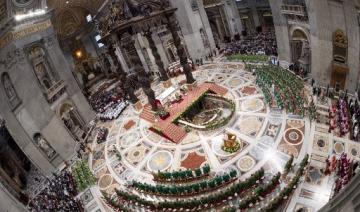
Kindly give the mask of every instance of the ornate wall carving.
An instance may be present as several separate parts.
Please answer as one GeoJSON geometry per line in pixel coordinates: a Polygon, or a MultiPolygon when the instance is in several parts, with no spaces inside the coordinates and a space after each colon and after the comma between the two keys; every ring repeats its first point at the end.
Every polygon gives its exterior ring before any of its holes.
{"type": "Polygon", "coordinates": [[[28,51],[28,55],[30,60],[31,61],[34,68],[34,71],[36,75],[38,80],[42,87],[44,91],[46,91],[52,87],[58,80],[56,74],[52,71],[52,67],[51,67],[46,55],[46,53],[43,47],[39,45],[35,45],[31,47],[30,47],[28,51]]]}
{"type": "Polygon", "coordinates": [[[23,63],[25,58],[23,51],[19,49],[15,49],[15,50],[7,52],[4,58],[0,58],[0,65],[2,65],[6,68],[4,69],[10,69],[16,64],[23,63]]]}
{"type": "Polygon", "coordinates": [[[6,95],[8,99],[10,106],[12,110],[16,109],[21,103],[21,100],[20,100],[14,87],[10,78],[9,74],[5,72],[5,73],[2,74],[1,79],[2,84],[6,95]]]}
{"type": "Polygon", "coordinates": [[[342,30],[338,29],[333,34],[333,53],[334,61],[342,63],[346,63],[347,61],[347,54],[348,42],[347,38],[345,34],[342,30]]]}
{"type": "Polygon", "coordinates": [[[49,20],[35,24],[30,25],[17,31],[13,31],[5,34],[4,36],[0,37],[0,49],[5,47],[7,45],[14,41],[22,38],[31,34],[37,33],[46,29],[52,26],[51,21],[49,20]]]}

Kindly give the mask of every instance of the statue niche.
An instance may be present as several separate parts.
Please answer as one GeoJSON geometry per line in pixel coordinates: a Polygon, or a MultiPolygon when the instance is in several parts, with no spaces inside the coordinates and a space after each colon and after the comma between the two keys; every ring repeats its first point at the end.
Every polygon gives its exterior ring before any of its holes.
{"type": "Polygon", "coordinates": [[[58,76],[53,72],[48,59],[46,55],[45,50],[40,46],[35,46],[30,49],[29,54],[30,61],[32,62],[35,74],[39,82],[44,93],[47,94],[48,90],[50,90],[58,81],[58,76]]]}
{"type": "Polygon", "coordinates": [[[36,133],[33,138],[34,142],[34,143],[43,154],[46,155],[49,160],[51,160],[55,157],[56,153],[56,152],[45,139],[40,133],[36,133]]]}
{"type": "Polygon", "coordinates": [[[2,84],[9,102],[12,110],[16,109],[21,103],[21,100],[19,99],[15,89],[11,81],[10,77],[8,73],[3,73],[1,79],[2,84]]]}
{"type": "Polygon", "coordinates": [[[76,107],[69,103],[65,103],[60,107],[59,114],[66,127],[71,133],[75,138],[75,139],[79,141],[85,137],[85,131],[84,127],[85,123],[81,117],[76,107]]]}

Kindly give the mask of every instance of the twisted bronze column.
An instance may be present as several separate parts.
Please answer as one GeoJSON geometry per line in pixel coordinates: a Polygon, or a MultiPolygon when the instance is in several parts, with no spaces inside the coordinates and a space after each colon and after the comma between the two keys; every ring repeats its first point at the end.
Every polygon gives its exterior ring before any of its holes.
{"type": "Polygon", "coordinates": [[[180,64],[182,65],[186,78],[188,84],[191,84],[195,82],[195,80],[192,74],[190,65],[188,63],[188,59],[186,53],[185,48],[183,44],[181,44],[181,40],[179,35],[178,34],[178,25],[175,17],[174,14],[169,14],[171,15],[166,15],[167,21],[167,26],[171,33],[174,41],[174,43],[177,49],[177,53],[180,59],[180,64]]]}
{"type": "Polygon", "coordinates": [[[151,87],[151,82],[148,75],[140,64],[141,64],[141,62],[138,56],[139,55],[132,55],[130,58],[132,64],[134,64],[134,70],[137,76],[138,81],[143,90],[146,95],[148,99],[148,101],[151,106],[153,111],[155,111],[157,110],[157,106],[155,100],[155,94],[151,87]]]}
{"type": "Polygon", "coordinates": [[[116,40],[118,38],[114,37],[113,37],[108,46],[108,51],[110,56],[113,61],[114,65],[116,68],[118,75],[119,80],[122,82],[121,86],[122,88],[129,97],[130,102],[134,104],[138,101],[138,99],[134,92],[135,92],[134,88],[133,87],[133,82],[129,77],[127,73],[125,73],[121,65],[115,52],[116,50],[116,45],[119,44],[116,40]]]}

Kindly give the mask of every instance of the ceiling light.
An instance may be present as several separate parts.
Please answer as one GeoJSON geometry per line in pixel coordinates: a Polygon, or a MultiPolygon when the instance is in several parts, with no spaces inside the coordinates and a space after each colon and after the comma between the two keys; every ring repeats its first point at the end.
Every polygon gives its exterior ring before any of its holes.
{"type": "Polygon", "coordinates": [[[43,15],[47,12],[46,11],[42,9],[42,10],[29,11],[28,13],[16,15],[14,17],[16,21],[19,21],[30,18],[43,15]]]}

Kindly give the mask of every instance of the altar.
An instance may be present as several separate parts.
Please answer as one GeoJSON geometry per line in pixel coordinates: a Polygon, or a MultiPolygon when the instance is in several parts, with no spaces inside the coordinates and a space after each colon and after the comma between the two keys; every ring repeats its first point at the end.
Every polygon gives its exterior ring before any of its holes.
{"type": "Polygon", "coordinates": [[[168,88],[161,93],[157,98],[157,100],[158,100],[162,103],[160,104],[165,104],[166,100],[173,94],[175,93],[177,89],[174,87],[172,86],[168,88]]]}
{"type": "MultiPolygon", "coordinates": [[[[197,100],[206,93],[210,91],[215,94],[223,96],[227,93],[227,89],[214,83],[204,83],[191,90],[190,89],[182,96],[182,100],[176,103],[172,104],[164,109],[169,113],[167,117],[163,120],[159,118],[154,116],[154,111],[151,111],[150,105],[145,106],[143,110],[140,115],[140,118],[152,123],[150,130],[151,130],[158,134],[175,143],[180,143],[187,134],[183,128],[175,124],[176,120],[197,100]],[[150,117],[149,114],[153,114],[150,117]]],[[[173,90],[171,87],[169,90],[165,90],[158,98],[159,101],[161,96],[162,100],[167,100],[170,95],[175,93],[177,89],[173,90]]]]}

